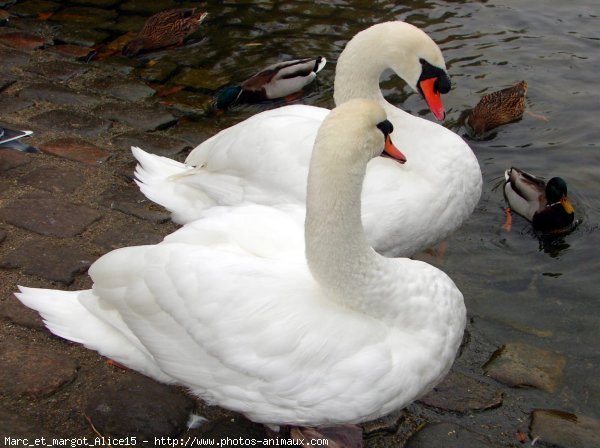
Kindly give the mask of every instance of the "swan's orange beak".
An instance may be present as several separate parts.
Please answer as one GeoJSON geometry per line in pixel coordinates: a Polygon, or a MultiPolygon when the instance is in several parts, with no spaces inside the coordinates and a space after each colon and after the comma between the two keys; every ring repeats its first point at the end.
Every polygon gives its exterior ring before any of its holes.
{"type": "Polygon", "coordinates": [[[395,147],[396,146],[392,143],[390,135],[386,135],[384,150],[386,154],[400,162],[402,164],[406,163],[407,159],[405,155],[395,147]]]}
{"type": "Polygon", "coordinates": [[[443,104],[441,98],[440,92],[435,89],[435,84],[438,78],[429,78],[419,82],[419,86],[427,104],[431,111],[434,115],[439,121],[443,121],[445,117],[445,112],[443,104]]]}
{"type": "Polygon", "coordinates": [[[570,214],[574,213],[574,208],[572,204],[569,200],[566,195],[563,195],[560,200],[560,202],[567,213],[570,214]]]}

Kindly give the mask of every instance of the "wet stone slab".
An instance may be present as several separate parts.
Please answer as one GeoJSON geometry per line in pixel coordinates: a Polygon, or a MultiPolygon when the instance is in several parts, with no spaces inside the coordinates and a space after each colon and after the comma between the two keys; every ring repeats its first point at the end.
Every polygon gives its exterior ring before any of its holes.
{"type": "Polygon", "coordinates": [[[54,110],[41,113],[31,118],[31,124],[40,127],[70,134],[74,134],[80,137],[96,137],[105,132],[111,127],[111,122],[89,114],[63,110],[54,110]]]}
{"type": "Polygon", "coordinates": [[[0,94],[0,114],[7,116],[14,113],[27,108],[35,103],[31,100],[27,100],[9,95],[5,94],[0,94]]]}
{"type": "Polygon", "coordinates": [[[600,420],[582,415],[574,414],[558,410],[546,410],[540,409],[533,412],[531,416],[530,433],[532,440],[538,438],[537,442],[542,446],[551,446],[559,448],[577,448],[600,447],[600,420]]]}
{"type": "Polygon", "coordinates": [[[134,105],[127,105],[107,104],[99,106],[95,109],[95,113],[100,117],[125,124],[133,128],[143,131],[152,131],[166,128],[176,123],[178,119],[170,113],[165,108],[134,105]]]}
{"type": "Polygon", "coordinates": [[[0,210],[0,218],[12,225],[43,235],[61,237],[72,237],[80,234],[86,230],[88,226],[102,217],[101,213],[91,208],[81,205],[77,205],[56,197],[47,193],[33,192],[25,195],[3,206],[0,210]]]}
{"type": "Polygon", "coordinates": [[[0,35],[0,44],[2,44],[12,48],[27,50],[34,50],[40,48],[44,46],[48,43],[45,38],[35,35],[23,32],[13,32],[0,35]]]}
{"type": "Polygon", "coordinates": [[[181,152],[185,149],[191,146],[184,141],[177,139],[159,135],[153,133],[133,132],[129,132],[117,136],[111,141],[115,147],[124,150],[129,151],[132,146],[136,146],[141,147],[144,151],[166,157],[171,157],[181,152]]]}
{"type": "Polygon", "coordinates": [[[82,93],[54,83],[37,83],[25,87],[17,93],[19,97],[27,100],[44,101],[51,103],[68,105],[89,107],[97,105],[102,101],[100,98],[82,93]]]}
{"type": "Polygon", "coordinates": [[[30,60],[31,56],[27,53],[7,48],[0,47],[0,59],[2,62],[3,71],[7,71],[12,69],[24,66],[28,64],[30,60]]]}
{"type": "Polygon", "coordinates": [[[61,44],[68,44],[86,47],[92,47],[101,43],[108,39],[110,35],[108,32],[91,28],[82,28],[77,24],[64,23],[57,32],[55,38],[55,42],[61,44]]]}
{"type": "Polygon", "coordinates": [[[90,165],[96,165],[105,161],[110,157],[110,152],[91,143],[81,139],[75,138],[62,138],[49,141],[39,146],[40,151],[56,156],[90,165]]]}
{"type": "Polygon", "coordinates": [[[113,23],[117,16],[117,12],[111,9],[104,9],[86,6],[71,6],[63,9],[49,18],[51,21],[75,24],[82,27],[99,28],[104,28],[109,26],[113,23]]]}
{"type": "Polygon", "coordinates": [[[130,373],[121,380],[115,383],[101,385],[98,389],[89,399],[85,407],[85,412],[99,432],[106,436],[125,437],[135,436],[141,439],[153,440],[154,437],[173,437],[181,433],[185,428],[189,414],[194,406],[194,401],[183,393],[180,389],[158,383],[138,374],[130,373]]]}
{"type": "Polygon", "coordinates": [[[27,241],[13,251],[0,258],[0,267],[7,268],[20,268],[23,273],[40,277],[68,285],[73,282],[76,274],[86,271],[97,257],[76,245],[76,241],[65,243],[34,238],[27,241]]]}
{"type": "Polygon", "coordinates": [[[502,404],[502,392],[497,388],[474,379],[458,372],[450,372],[443,381],[436,386],[433,390],[419,401],[429,406],[435,407],[439,409],[463,413],[471,411],[478,411],[497,407],[502,404]]]}
{"type": "Polygon", "coordinates": [[[11,14],[22,17],[37,17],[41,13],[45,13],[57,11],[61,6],[59,3],[50,1],[42,0],[27,0],[23,2],[19,2],[10,9],[11,14]]]}
{"type": "Polygon", "coordinates": [[[52,61],[46,61],[40,62],[28,67],[28,71],[42,76],[48,78],[60,81],[66,81],[76,76],[81,75],[89,70],[89,67],[85,65],[72,62],[54,60],[52,61]]]}
{"type": "Polygon", "coordinates": [[[149,82],[155,82],[160,83],[164,81],[178,68],[178,64],[175,62],[163,59],[161,59],[151,64],[149,63],[144,67],[137,71],[137,75],[142,79],[149,82]]]}
{"type": "Polygon", "coordinates": [[[0,371],[0,389],[3,393],[17,397],[25,395],[39,397],[48,396],[53,394],[65,385],[70,383],[77,377],[78,364],[75,360],[61,355],[49,352],[47,349],[31,348],[22,343],[13,341],[10,345],[6,342],[0,344],[0,363],[3,367],[0,371]]]}
{"type": "Polygon", "coordinates": [[[35,188],[40,189],[54,193],[71,193],[75,191],[82,185],[85,180],[85,176],[82,172],[77,170],[53,167],[40,167],[21,176],[20,181],[35,188]]]}
{"type": "Polygon", "coordinates": [[[550,392],[554,392],[561,380],[566,361],[565,357],[556,353],[521,343],[511,343],[503,346],[492,354],[491,358],[483,367],[485,373],[496,380],[511,387],[533,387],[550,392]]]}
{"type": "Polygon", "coordinates": [[[0,243],[1,243],[6,239],[7,233],[5,230],[0,229],[0,243]]]}
{"type": "Polygon", "coordinates": [[[27,164],[30,160],[29,156],[24,153],[19,152],[11,149],[0,148],[0,172],[8,171],[8,170],[27,164]]]}
{"type": "Polygon", "coordinates": [[[428,424],[407,441],[406,448],[493,448],[497,446],[493,444],[484,436],[473,432],[461,426],[451,423],[444,423],[428,424]]]}
{"type": "Polygon", "coordinates": [[[119,211],[123,213],[156,223],[164,222],[170,219],[170,214],[164,211],[150,201],[140,192],[138,188],[132,186],[125,188],[111,188],[107,190],[102,194],[99,202],[102,206],[119,211]]]}
{"type": "Polygon", "coordinates": [[[105,79],[103,80],[99,80],[92,84],[90,87],[105,95],[109,95],[115,98],[130,102],[134,102],[146,99],[154,96],[155,90],[143,83],[130,81],[118,80],[111,80],[105,79]]]}
{"type": "Polygon", "coordinates": [[[90,58],[95,54],[95,50],[92,48],[84,46],[69,44],[61,44],[51,47],[49,50],[59,54],[67,57],[71,57],[77,60],[81,60],[86,61],[90,58]]]}

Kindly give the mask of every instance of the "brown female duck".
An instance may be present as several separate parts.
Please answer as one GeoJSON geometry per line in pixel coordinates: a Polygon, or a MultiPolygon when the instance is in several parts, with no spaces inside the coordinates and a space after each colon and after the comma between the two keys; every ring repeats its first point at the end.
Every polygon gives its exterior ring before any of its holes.
{"type": "Polygon", "coordinates": [[[196,31],[199,26],[208,14],[205,12],[195,13],[195,8],[183,8],[164,11],[158,13],[152,16],[147,20],[142,29],[135,38],[130,41],[123,49],[123,54],[127,56],[132,56],[136,55],[142,51],[154,50],[174,45],[180,45],[187,36],[196,31]]]}
{"type": "Polygon", "coordinates": [[[479,102],[471,111],[466,122],[471,128],[475,134],[480,135],[499,126],[516,121],[521,119],[525,110],[525,99],[528,87],[527,82],[523,80],[515,85],[505,89],[484,95],[479,102]]]}

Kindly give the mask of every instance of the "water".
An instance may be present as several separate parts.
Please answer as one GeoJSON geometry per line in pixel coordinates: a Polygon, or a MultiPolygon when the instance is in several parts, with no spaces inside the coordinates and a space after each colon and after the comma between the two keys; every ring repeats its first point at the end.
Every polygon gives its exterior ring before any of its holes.
{"type": "MultiPolygon", "coordinates": [[[[178,50],[164,57],[184,66],[209,68],[214,75],[240,81],[264,66],[287,57],[324,55],[330,62],[299,102],[332,108],[334,62],[348,40],[359,31],[376,22],[404,19],[424,29],[442,48],[454,87],[443,99],[448,113],[446,124],[468,140],[480,162],[484,181],[483,196],[471,219],[449,240],[442,267],[456,282],[465,295],[473,340],[487,347],[498,347],[506,342],[521,341],[560,353],[568,359],[563,380],[556,393],[514,390],[511,395],[523,401],[520,405],[525,414],[535,406],[552,407],[600,418],[600,348],[599,337],[600,321],[600,268],[598,223],[600,215],[599,152],[600,132],[596,115],[600,109],[599,71],[600,11],[595,0],[524,2],[505,0],[471,2],[453,1],[227,1],[205,5],[210,15],[203,28],[204,40],[199,48],[178,50]],[[515,215],[512,232],[502,231],[504,199],[498,183],[505,169],[513,165],[547,178],[558,175],[566,179],[580,224],[570,235],[541,240],[524,220],[515,215]],[[483,94],[512,85],[524,78],[529,84],[527,110],[546,117],[547,122],[527,115],[519,122],[498,128],[487,140],[470,140],[462,123],[464,112],[475,105],[483,94]]],[[[412,113],[433,119],[421,98],[392,76],[383,78],[382,88],[389,99],[412,113]]],[[[254,114],[265,106],[241,106],[222,116],[197,117],[199,126],[221,129],[254,114]]],[[[122,19],[137,14],[121,11],[122,19]]],[[[467,352],[466,359],[482,356],[467,352]]],[[[183,3],[170,2],[174,8],[183,3]]]]}

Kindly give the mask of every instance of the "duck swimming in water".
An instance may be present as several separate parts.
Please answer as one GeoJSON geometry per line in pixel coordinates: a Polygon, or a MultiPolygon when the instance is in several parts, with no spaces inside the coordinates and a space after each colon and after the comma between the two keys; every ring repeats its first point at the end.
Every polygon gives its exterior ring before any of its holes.
{"type": "Polygon", "coordinates": [[[567,195],[567,184],[561,177],[554,177],[547,182],[542,179],[517,168],[513,167],[505,171],[504,195],[511,210],[524,217],[531,222],[535,230],[545,233],[559,232],[568,229],[574,221],[574,209],[567,195]]]}

